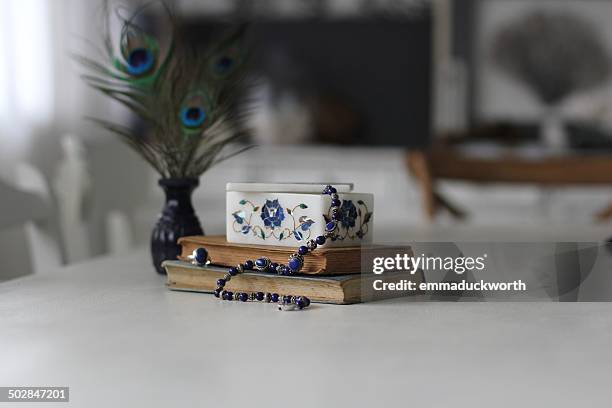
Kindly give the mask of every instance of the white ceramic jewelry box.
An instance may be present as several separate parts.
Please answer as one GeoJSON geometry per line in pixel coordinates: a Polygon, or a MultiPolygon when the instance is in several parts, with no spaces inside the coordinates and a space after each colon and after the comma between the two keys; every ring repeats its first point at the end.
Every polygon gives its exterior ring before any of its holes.
{"type": "MultiPolygon", "coordinates": [[[[228,242],[295,247],[305,244],[309,240],[325,234],[325,225],[330,218],[331,196],[321,194],[326,185],[322,183],[228,183],[226,187],[226,210],[227,214],[226,233],[228,242]]],[[[340,216],[338,222],[337,239],[327,241],[324,246],[352,246],[372,243],[373,230],[373,194],[353,193],[353,185],[345,183],[341,184],[334,183],[341,201],[340,216]]]]}

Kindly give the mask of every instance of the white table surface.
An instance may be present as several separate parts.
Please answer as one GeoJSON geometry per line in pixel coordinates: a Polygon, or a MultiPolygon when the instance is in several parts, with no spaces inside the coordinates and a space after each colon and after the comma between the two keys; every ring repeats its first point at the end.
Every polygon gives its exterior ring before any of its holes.
{"type": "Polygon", "coordinates": [[[155,274],[144,251],[127,257],[104,258],[68,267],[43,276],[31,276],[0,284],[0,386],[70,386],[70,403],[20,403],[17,407],[182,407],[187,406],[210,407],[382,407],[386,406],[443,407],[544,407],[609,406],[612,371],[612,303],[440,303],[399,300],[347,306],[315,305],[306,312],[277,312],[271,305],[220,302],[209,295],[167,291],[164,278],[155,274]]]}

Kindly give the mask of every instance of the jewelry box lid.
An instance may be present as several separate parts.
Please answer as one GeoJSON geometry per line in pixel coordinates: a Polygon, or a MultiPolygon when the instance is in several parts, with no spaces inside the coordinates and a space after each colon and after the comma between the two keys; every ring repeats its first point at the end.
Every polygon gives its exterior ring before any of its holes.
{"type": "Polygon", "coordinates": [[[233,183],[231,182],[226,184],[226,191],[251,192],[264,192],[287,193],[307,193],[320,194],[327,185],[331,184],[336,188],[339,193],[347,193],[353,191],[353,183],[305,183],[301,182],[295,183],[270,183],[248,182],[243,182],[233,183]]]}

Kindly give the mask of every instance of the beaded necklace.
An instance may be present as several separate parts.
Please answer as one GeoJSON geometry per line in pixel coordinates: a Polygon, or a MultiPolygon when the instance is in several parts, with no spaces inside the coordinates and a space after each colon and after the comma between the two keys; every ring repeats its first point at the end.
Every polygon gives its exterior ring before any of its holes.
{"type": "MultiPolygon", "coordinates": [[[[280,295],[276,293],[253,292],[249,293],[243,292],[232,292],[224,289],[225,285],[235,276],[249,270],[255,270],[274,273],[285,276],[297,274],[304,266],[304,256],[313,251],[319,246],[325,244],[328,238],[333,240],[336,236],[341,202],[335,188],[328,184],[322,192],[322,194],[331,196],[331,220],[325,225],[325,234],[310,240],[304,245],[299,247],[289,258],[286,265],[272,262],[268,257],[262,257],[254,260],[247,260],[229,269],[226,275],[222,278],[217,280],[217,285],[213,295],[221,300],[236,301],[257,301],[269,303],[277,303],[279,310],[300,310],[306,308],[310,305],[310,300],[306,296],[286,295],[280,295]]],[[[208,252],[201,247],[194,250],[190,257],[197,266],[204,266],[208,260],[208,252]]]]}

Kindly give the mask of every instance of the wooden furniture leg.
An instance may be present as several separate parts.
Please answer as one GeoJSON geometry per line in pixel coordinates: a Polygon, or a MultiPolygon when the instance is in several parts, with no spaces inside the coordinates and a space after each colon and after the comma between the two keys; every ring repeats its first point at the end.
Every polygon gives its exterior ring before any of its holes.
{"type": "Polygon", "coordinates": [[[416,179],[420,187],[421,193],[421,202],[426,215],[429,220],[433,220],[437,211],[436,204],[436,200],[434,196],[433,181],[427,158],[423,151],[409,151],[407,154],[407,166],[409,171],[416,179]]]}
{"type": "Polygon", "coordinates": [[[454,218],[459,219],[465,219],[467,215],[465,211],[459,208],[438,192],[434,190],[433,194],[436,201],[436,208],[440,207],[446,209],[454,218]]]}
{"type": "Polygon", "coordinates": [[[611,204],[597,213],[595,217],[597,221],[604,222],[609,220],[612,219],[612,202],[611,204]]]}
{"type": "Polygon", "coordinates": [[[456,218],[465,218],[465,212],[456,207],[443,196],[439,192],[435,191],[433,174],[427,154],[423,151],[408,151],[407,156],[407,166],[410,173],[416,178],[421,190],[421,199],[425,214],[429,220],[433,220],[440,208],[448,210],[450,214],[456,218]]]}

